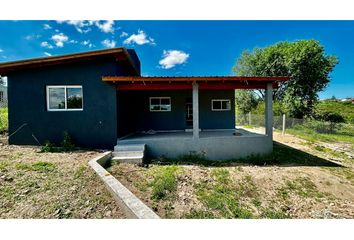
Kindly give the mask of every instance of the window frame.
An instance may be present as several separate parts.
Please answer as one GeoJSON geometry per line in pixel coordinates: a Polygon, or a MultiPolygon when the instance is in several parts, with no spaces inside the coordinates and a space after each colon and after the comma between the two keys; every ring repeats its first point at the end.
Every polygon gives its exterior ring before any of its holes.
{"type": "Polygon", "coordinates": [[[172,110],[172,104],[171,97],[149,97],[149,111],[152,112],[171,112],[172,110]],[[161,99],[169,99],[169,101],[170,109],[168,110],[161,110],[161,99]],[[151,107],[151,100],[154,99],[159,99],[159,102],[160,110],[152,110],[151,107]]]}
{"type": "Polygon", "coordinates": [[[47,111],[53,112],[60,111],[83,111],[84,100],[83,97],[83,89],[82,85],[47,85],[46,88],[46,97],[47,107],[47,111]],[[49,99],[49,89],[53,89],[54,88],[64,88],[64,95],[65,99],[64,104],[65,108],[61,109],[52,109],[50,108],[49,99]],[[67,106],[67,88],[77,88],[81,89],[82,97],[82,108],[72,108],[68,109],[67,106]]]}
{"type": "Polygon", "coordinates": [[[230,99],[212,99],[211,102],[211,110],[214,111],[231,111],[232,106],[231,101],[230,99]],[[221,109],[214,109],[213,103],[215,102],[219,102],[221,103],[220,107],[221,105],[221,109]],[[222,108],[222,102],[226,102],[224,101],[229,102],[229,108],[225,109],[222,108]]]}

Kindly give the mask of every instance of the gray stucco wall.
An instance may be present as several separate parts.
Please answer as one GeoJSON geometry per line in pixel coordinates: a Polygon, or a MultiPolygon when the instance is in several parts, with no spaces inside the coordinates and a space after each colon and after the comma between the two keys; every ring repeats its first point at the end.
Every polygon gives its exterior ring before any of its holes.
{"type": "MultiPolygon", "coordinates": [[[[192,98],[192,90],[138,91],[118,91],[117,94],[118,120],[118,135],[123,136],[134,131],[151,130],[183,130],[187,128],[186,119],[186,98],[192,98]],[[149,97],[171,97],[171,112],[150,112],[149,107],[149,97]]],[[[208,90],[201,90],[199,93],[200,98],[199,111],[200,129],[233,129],[235,125],[234,90],[228,90],[216,91],[208,90]],[[211,99],[231,99],[231,111],[211,111],[211,99]]]]}
{"type": "Polygon", "coordinates": [[[117,112],[116,89],[114,85],[102,82],[100,78],[104,75],[127,75],[124,69],[112,57],[106,59],[61,65],[18,71],[8,75],[9,119],[9,134],[14,133],[22,124],[28,124],[9,138],[9,144],[16,144],[35,145],[37,144],[33,138],[32,133],[42,144],[47,140],[56,143],[62,142],[63,131],[67,130],[71,135],[75,143],[79,146],[101,148],[111,148],[115,145],[117,137],[117,112]],[[83,111],[73,111],[51,112],[47,111],[46,102],[46,85],[82,85],[83,89],[83,111]]]}
{"type": "Polygon", "coordinates": [[[139,140],[134,139],[134,140],[125,139],[118,142],[119,145],[130,144],[146,144],[146,158],[160,158],[158,157],[176,158],[191,153],[195,153],[203,155],[206,159],[213,160],[228,160],[242,158],[252,155],[262,155],[271,153],[273,149],[273,143],[271,137],[264,135],[258,135],[256,136],[252,135],[250,136],[231,136],[209,137],[197,139],[193,139],[192,137],[180,138],[173,137],[157,138],[152,137],[139,140]]]}

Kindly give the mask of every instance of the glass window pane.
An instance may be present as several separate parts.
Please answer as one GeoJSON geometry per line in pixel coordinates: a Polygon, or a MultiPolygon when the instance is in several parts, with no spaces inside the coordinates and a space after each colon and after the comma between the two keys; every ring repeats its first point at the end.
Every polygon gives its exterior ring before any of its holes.
{"type": "Polygon", "coordinates": [[[162,98],[161,101],[161,105],[170,105],[170,98],[162,98]]]}
{"type": "Polygon", "coordinates": [[[160,99],[158,98],[151,98],[150,100],[150,104],[153,105],[159,105],[160,103],[160,99]]]}
{"type": "Polygon", "coordinates": [[[49,101],[49,109],[65,109],[65,88],[49,88],[48,92],[49,96],[48,95],[49,101]]]}
{"type": "Polygon", "coordinates": [[[171,109],[171,105],[161,105],[160,108],[161,106],[161,111],[170,111],[171,109]]]}
{"type": "Polygon", "coordinates": [[[69,88],[68,86],[67,91],[67,108],[70,109],[82,109],[83,104],[82,103],[82,88],[69,88]]]}
{"type": "Polygon", "coordinates": [[[219,101],[213,101],[213,109],[216,110],[220,110],[221,108],[221,102],[219,101]]]}
{"type": "Polygon", "coordinates": [[[151,111],[159,111],[160,109],[160,105],[151,105],[150,108],[151,111]]]}
{"type": "Polygon", "coordinates": [[[228,99],[226,102],[226,106],[225,110],[230,110],[231,108],[231,103],[228,99]]]}

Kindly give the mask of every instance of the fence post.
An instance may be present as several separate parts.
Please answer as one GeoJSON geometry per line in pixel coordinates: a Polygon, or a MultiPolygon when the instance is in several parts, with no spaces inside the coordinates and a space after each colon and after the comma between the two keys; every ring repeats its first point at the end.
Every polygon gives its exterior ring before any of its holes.
{"type": "Polygon", "coordinates": [[[249,126],[253,125],[251,123],[251,112],[249,112],[249,126]]]}
{"type": "Polygon", "coordinates": [[[285,114],[283,114],[282,123],[282,134],[284,137],[285,133],[285,128],[286,122],[286,118],[285,114]]]}

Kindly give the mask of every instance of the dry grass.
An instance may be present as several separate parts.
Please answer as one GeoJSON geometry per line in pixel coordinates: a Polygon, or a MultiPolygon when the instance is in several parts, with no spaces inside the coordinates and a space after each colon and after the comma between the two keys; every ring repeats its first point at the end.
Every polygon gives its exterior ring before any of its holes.
{"type": "Polygon", "coordinates": [[[77,151],[70,153],[40,153],[39,148],[2,145],[0,147],[0,218],[124,218],[124,215],[101,181],[89,167],[87,162],[98,154],[98,152],[90,151],[77,151]]]}

